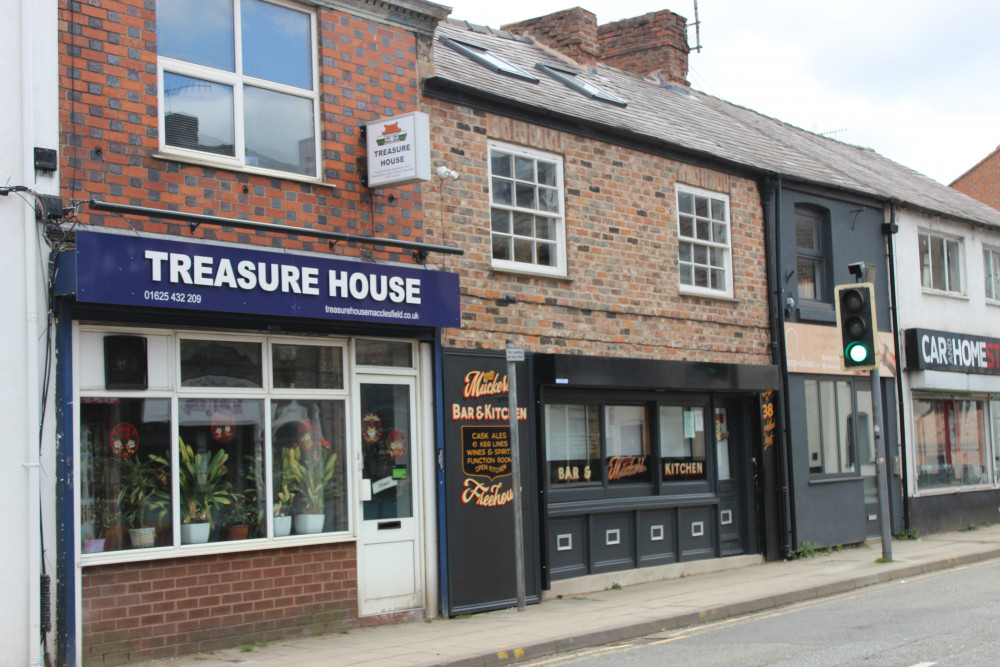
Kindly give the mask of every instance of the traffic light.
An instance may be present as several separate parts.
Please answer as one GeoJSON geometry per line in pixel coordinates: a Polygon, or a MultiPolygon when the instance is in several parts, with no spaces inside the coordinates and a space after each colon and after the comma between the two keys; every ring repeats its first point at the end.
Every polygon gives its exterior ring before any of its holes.
{"type": "Polygon", "coordinates": [[[842,340],[841,365],[843,370],[871,370],[877,368],[878,362],[876,355],[877,325],[874,303],[874,285],[870,282],[856,284],[840,285],[835,288],[837,321],[842,340]]]}

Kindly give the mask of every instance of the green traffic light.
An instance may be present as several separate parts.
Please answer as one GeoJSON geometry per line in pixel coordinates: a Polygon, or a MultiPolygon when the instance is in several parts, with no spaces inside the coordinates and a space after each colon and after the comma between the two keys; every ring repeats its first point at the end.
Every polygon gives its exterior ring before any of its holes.
{"type": "Polygon", "coordinates": [[[860,364],[866,361],[869,356],[869,350],[861,343],[855,342],[850,344],[849,344],[845,350],[845,357],[851,362],[855,364],[860,364]]]}

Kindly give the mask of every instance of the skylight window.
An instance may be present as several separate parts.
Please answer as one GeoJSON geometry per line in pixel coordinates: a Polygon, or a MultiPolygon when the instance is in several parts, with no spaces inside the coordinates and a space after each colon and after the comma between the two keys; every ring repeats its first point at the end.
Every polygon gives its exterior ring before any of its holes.
{"type": "Polygon", "coordinates": [[[536,83],[540,80],[532,75],[525,72],[514,65],[485,48],[469,43],[442,36],[440,41],[450,47],[469,58],[495,72],[505,74],[531,82],[536,83]]]}
{"type": "Polygon", "coordinates": [[[592,99],[596,99],[623,107],[627,106],[627,102],[591,83],[574,71],[552,65],[537,63],[536,67],[572,89],[592,99]]]}

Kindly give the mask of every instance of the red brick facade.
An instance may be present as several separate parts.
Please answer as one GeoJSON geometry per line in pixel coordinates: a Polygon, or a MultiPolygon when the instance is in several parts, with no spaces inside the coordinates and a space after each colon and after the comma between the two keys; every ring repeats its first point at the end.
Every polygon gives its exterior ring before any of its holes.
{"type": "MultiPolygon", "coordinates": [[[[393,24],[316,7],[320,96],[321,182],[217,168],[158,157],[156,16],[154,0],[60,0],[60,147],[62,195],[68,204],[95,200],[294,226],[424,241],[423,218],[418,185],[374,193],[360,184],[365,151],[362,122],[418,109],[418,72],[426,72],[429,38],[393,24]]],[[[131,660],[233,646],[250,637],[273,638],[340,628],[359,624],[354,543],[328,545],[84,567],[81,591],[83,654],[85,664],[116,664],[131,660]]],[[[204,225],[192,232],[182,223],[92,213],[84,203],[76,214],[82,225],[114,227],[150,233],[412,262],[410,252],[341,243],[331,252],[326,244],[307,237],[284,237],[204,225]]]]}
{"type": "Polygon", "coordinates": [[[994,208],[1000,209],[1000,147],[951,184],[957,190],[994,208]]]}
{"type": "Polygon", "coordinates": [[[84,644],[83,664],[108,665],[231,647],[249,638],[266,641],[296,635],[323,632],[357,624],[356,558],[354,544],[337,544],[107,565],[84,569],[81,594],[84,644]]]}
{"type": "MultiPolygon", "coordinates": [[[[366,154],[360,128],[363,121],[416,110],[418,102],[417,38],[413,32],[323,8],[317,9],[318,59],[320,65],[322,184],[206,167],[158,158],[155,3],[147,0],[97,0],[74,2],[60,1],[61,178],[64,198],[75,201],[94,199],[226,217],[421,241],[423,236],[418,187],[393,189],[393,202],[360,186],[359,162],[366,154]]],[[[204,225],[194,237],[326,252],[326,243],[231,231],[204,225]]],[[[85,207],[79,215],[82,223],[191,237],[185,225],[88,213],[85,207]]],[[[371,251],[375,257],[409,262],[409,254],[340,244],[335,253],[349,256],[371,251]]]]}
{"type": "Polygon", "coordinates": [[[445,329],[441,339],[445,346],[501,350],[509,337],[535,352],[768,365],[771,361],[763,225],[759,194],[754,181],[447,103],[425,99],[425,111],[430,113],[434,165],[446,163],[461,174],[459,181],[443,180],[424,188],[428,240],[466,249],[464,257],[444,259],[447,268],[462,273],[462,330],[445,329]],[[491,270],[491,253],[487,143],[490,139],[549,152],[564,157],[568,277],[562,278],[537,277],[491,270]],[[730,196],[735,299],[731,301],[682,295],[678,289],[676,184],[685,184],[730,196]]]}

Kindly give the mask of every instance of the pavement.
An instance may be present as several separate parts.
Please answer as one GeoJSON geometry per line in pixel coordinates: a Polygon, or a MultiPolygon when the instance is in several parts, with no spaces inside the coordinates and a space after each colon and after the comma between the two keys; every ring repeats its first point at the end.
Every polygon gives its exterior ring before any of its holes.
{"type": "Polygon", "coordinates": [[[753,613],[1000,557],[1000,525],[933,535],[913,540],[892,540],[892,562],[879,562],[883,549],[879,539],[841,550],[819,551],[815,556],[786,561],[764,563],[758,556],[741,556],[672,565],[654,572],[633,570],[559,583],[544,594],[542,602],[519,612],[515,608],[450,619],[438,619],[352,629],[347,632],[275,641],[266,644],[139,663],[149,667],[260,665],[268,667],[311,665],[402,667],[430,666],[487,667],[516,663],[566,651],[595,646],[753,613]],[[670,579],[648,580],[663,575],[670,579]]]}

